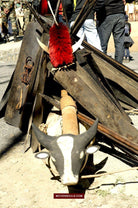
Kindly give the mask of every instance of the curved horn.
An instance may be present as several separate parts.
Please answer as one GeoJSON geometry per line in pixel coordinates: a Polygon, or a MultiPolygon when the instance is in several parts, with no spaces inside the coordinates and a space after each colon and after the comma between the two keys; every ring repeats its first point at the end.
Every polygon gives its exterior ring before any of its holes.
{"type": "Polygon", "coordinates": [[[98,119],[96,119],[96,120],[92,126],[85,132],[79,135],[76,135],[75,138],[77,138],[80,142],[82,144],[87,145],[92,139],[96,134],[98,125],[98,119]]]}
{"type": "Polygon", "coordinates": [[[37,38],[38,43],[43,50],[47,53],[49,54],[49,50],[48,46],[47,46],[44,44],[37,38]]]}
{"type": "Polygon", "coordinates": [[[32,128],[38,141],[39,141],[41,145],[45,147],[49,150],[51,149],[51,141],[55,140],[56,137],[50,136],[45,134],[44,132],[40,131],[38,127],[36,127],[32,122],[32,128]]]}

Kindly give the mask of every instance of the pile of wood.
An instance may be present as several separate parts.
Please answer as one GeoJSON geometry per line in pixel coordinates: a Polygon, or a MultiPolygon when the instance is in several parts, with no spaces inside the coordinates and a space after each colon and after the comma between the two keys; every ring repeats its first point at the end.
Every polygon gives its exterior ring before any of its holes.
{"type": "MultiPolygon", "coordinates": [[[[74,55],[74,64],[70,66],[65,70],[60,70],[54,71],[48,54],[42,50],[36,40],[36,37],[48,46],[49,34],[49,29],[53,22],[49,19],[40,17],[35,11],[36,20],[29,23],[24,36],[16,66],[8,86],[4,94],[0,104],[0,116],[5,118],[6,122],[21,129],[26,135],[26,149],[32,146],[33,152],[37,151],[39,145],[31,129],[32,122],[37,126],[46,121],[48,114],[53,106],[55,106],[60,109],[59,103],[61,90],[65,89],[72,97],[76,103],[78,111],[78,120],[80,121],[88,127],[92,125],[95,119],[99,119],[98,131],[96,141],[100,146],[100,150],[116,157],[127,163],[131,166],[136,166],[138,163],[137,157],[138,151],[138,130],[133,126],[131,121],[125,110],[137,109],[138,103],[138,76],[135,72],[111,58],[89,44],[85,41],[83,41],[84,48],[81,50],[77,50],[74,55]]],[[[93,1],[87,1],[87,3],[76,20],[70,33],[73,41],[77,41],[76,34],[83,23],[85,19],[93,5],[93,1]]]]}

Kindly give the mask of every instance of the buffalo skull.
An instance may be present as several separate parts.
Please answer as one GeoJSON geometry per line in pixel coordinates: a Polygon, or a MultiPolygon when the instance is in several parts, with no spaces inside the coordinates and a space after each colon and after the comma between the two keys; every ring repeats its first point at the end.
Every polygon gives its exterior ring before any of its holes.
{"type": "Polygon", "coordinates": [[[90,154],[90,149],[88,148],[87,147],[94,137],[96,135],[98,123],[98,119],[96,119],[95,123],[85,132],[79,135],[65,134],[64,134],[60,136],[50,136],[41,131],[33,124],[32,125],[33,130],[37,138],[37,139],[43,147],[44,147],[49,151],[49,155],[57,170],[60,176],[62,184],[65,185],[75,185],[78,183],[80,170],[87,154],[90,154]]]}

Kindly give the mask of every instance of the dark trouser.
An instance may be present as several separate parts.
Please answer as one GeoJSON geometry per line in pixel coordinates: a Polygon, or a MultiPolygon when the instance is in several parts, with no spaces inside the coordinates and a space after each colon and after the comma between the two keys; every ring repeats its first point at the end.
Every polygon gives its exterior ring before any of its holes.
{"type": "Polygon", "coordinates": [[[127,56],[129,59],[130,56],[129,47],[126,47],[125,50],[124,55],[127,59],[127,56]]]}
{"type": "Polygon", "coordinates": [[[125,22],[125,18],[124,14],[114,14],[106,17],[105,20],[100,24],[97,20],[97,28],[101,42],[103,52],[106,54],[107,54],[107,52],[108,42],[112,32],[114,40],[115,48],[115,60],[121,63],[122,63],[124,54],[124,40],[125,22]]]}

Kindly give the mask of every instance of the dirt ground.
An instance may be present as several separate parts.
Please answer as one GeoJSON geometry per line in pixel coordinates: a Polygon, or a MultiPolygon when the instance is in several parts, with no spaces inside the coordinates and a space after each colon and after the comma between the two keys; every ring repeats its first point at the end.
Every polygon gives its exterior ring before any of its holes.
{"type": "MultiPolygon", "coordinates": [[[[23,139],[17,143],[10,148],[4,153],[0,159],[0,208],[71,208],[118,208],[138,208],[138,175],[136,170],[133,170],[106,176],[95,178],[93,182],[90,187],[86,190],[84,199],[54,199],[53,194],[56,193],[68,193],[68,188],[64,186],[56,180],[52,180],[52,176],[48,169],[45,165],[42,160],[36,159],[30,148],[25,154],[24,151],[24,143],[23,139]]],[[[104,167],[99,171],[111,172],[129,169],[130,167],[124,163],[117,159],[111,156],[98,151],[94,156],[94,164],[97,164],[107,157],[109,157],[104,167]]],[[[135,33],[135,35],[132,31],[132,38],[134,39],[135,43],[130,50],[138,51],[138,29],[135,33]]],[[[114,52],[112,40],[110,40],[109,49],[110,52],[114,52]]],[[[135,22],[132,22],[132,30],[133,32],[137,28],[135,22]]]]}
{"type": "MultiPolygon", "coordinates": [[[[54,199],[54,193],[68,193],[68,189],[59,182],[55,180],[52,180],[52,176],[48,168],[44,165],[43,161],[35,158],[33,153],[31,149],[25,153],[23,153],[23,141],[21,141],[12,147],[9,151],[5,153],[1,159],[0,164],[0,208],[56,208],[77,208],[75,207],[82,208],[117,208],[137,208],[138,200],[137,195],[138,185],[137,180],[138,176],[136,170],[129,171],[112,175],[104,176],[99,178],[95,178],[88,190],[86,190],[84,199],[54,199]]],[[[102,171],[111,172],[129,169],[130,167],[123,163],[123,162],[101,152],[96,152],[94,158],[94,163],[96,164],[100,162],[108,156],[108,159],[102,171]]]]}

